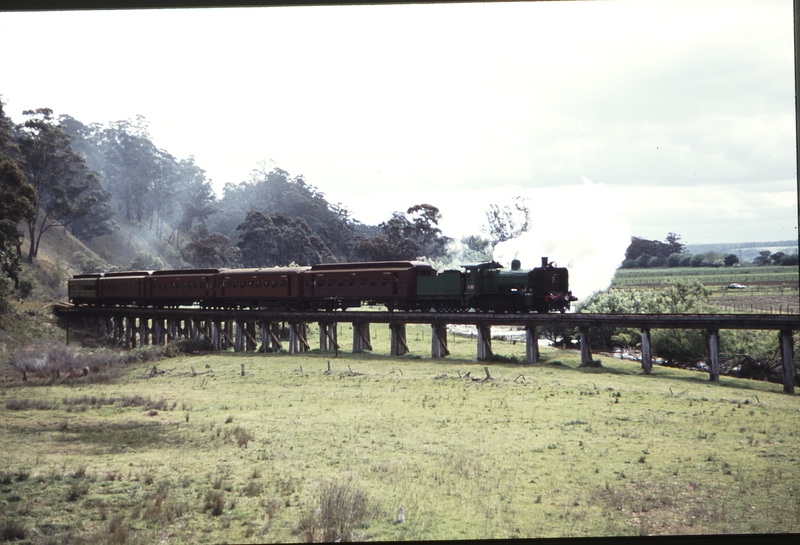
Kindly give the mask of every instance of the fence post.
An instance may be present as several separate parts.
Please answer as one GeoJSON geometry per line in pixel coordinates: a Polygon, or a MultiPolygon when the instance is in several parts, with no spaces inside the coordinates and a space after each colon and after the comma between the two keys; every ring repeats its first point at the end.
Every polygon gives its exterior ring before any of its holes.
{"type": "Polygon", "coordinates": [[[581,359],[581,367],[591,366],[592,362],[592,356],[590,346],[590,338],[589,327],[583,326],[580,329],[580,337],[581,359]]]}
{"type": "Polygon", "coordinates": [[[644,374],[648,375],[651,374],[652,365],[651,350],[651,333],[649,328],[645,328],[641,330],[642,338],[642,365],[644,374]]]}
{"type": "Polygon", "coordinates": [[[790,394],[794,394],[794,375],[793,352],[793,343],[792,330],[781,330],[780,335],[780,351],[783,369],[784,379],[784,392],[790,394]]]}
{"type": "Polygon", "coordinates": [[[706,338],[708,355],[708,363],[711,382],[719,382],[719,330],[715,329],[708,329],[706,338]]]}
{"type": "Polygon", "coordinates": [[[531,364],[537,364],[539,360],[538,337],[537,327],[534,325],[528,325],[526,328],[526,363],[531,364]]]}

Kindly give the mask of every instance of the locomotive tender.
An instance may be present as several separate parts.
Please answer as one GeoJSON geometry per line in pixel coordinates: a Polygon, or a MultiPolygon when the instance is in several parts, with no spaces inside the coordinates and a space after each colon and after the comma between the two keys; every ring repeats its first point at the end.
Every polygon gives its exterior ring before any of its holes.
{"type": "Polygon", "coordinates": [[[521,270],[519,260],[513,260],[511,271],[504,271],[501,264],[494,262],[462,265],[462,270],[448,270],[438,274],[430,265],[417,261],[397,261],[319,264],[308,267],[288,267],[237,269],[200,269],[149,271],[133,271],[75,275],[68,283],[69,301],[76,305],[105,306],[127,306],[165,308],[185,306],[198,306],[204,308],[240,308],[296,310],[330,310],[354,308],[364,305],[383,305],[389,310],[432,310],[444,312],[464,312],[473,309],[479,312],[565,312],[576,299],[569,290],[568,269],[557,267],[542,257],[542,266],[529,271],[521,270]]]}

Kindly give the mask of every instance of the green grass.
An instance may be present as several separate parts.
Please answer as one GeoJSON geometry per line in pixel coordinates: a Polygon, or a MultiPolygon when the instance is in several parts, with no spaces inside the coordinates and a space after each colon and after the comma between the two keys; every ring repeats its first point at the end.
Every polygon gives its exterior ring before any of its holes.
{"type": "MultiPolygon", "coordinates": [[[[721,377],[720,384],[709,384],[706,374],[656,367],[652,376],[643,376],[637,363],[605,358],[599,368],[579,369],[579,354],[543,348],[540,365],[490,364],[491,380],[484,381],[483,363],[474,363],[475,339],[450,339],[451,357],[431,361],[429,327],[407,327],[412,354],[401,358],[388,357],[389,328],[373,327],[375,356],[311,352],[304,355],[226,353],[164,360],[158,365],[165,373],[150,378],[151,363],[133,364],[113,383],[15,383],[0,390],[0,517],[9,535],[56,543],[150,543],[167,539],[173,543],[296,541],[309,534],[307,527],[332,490],[346,490],[366,506],[367,519],[352,526],[354,539],[399,540],[800,531],[798,398],[780,393],[780,385],[721,377]],[[405,509],[405,522],[395,524],[398,508],[405,509]]],[[[524,356],[524,343],[493,342],[496,354],[524,356]]],[[[342,345],[348,346],[348,325],[342,323],[342,345]]]]}

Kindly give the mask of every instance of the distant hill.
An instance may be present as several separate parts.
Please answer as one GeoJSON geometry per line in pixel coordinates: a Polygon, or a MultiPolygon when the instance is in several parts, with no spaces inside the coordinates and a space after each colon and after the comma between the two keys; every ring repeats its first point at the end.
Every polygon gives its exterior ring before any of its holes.
{"type": "Polygon", "coordinates": [[[798,240],[784,240],[782,241],[748,242],[728,243],[694,244],[687,244],[685,248],[687,252],[695,255],[710,252],[716,252],[726,254],[734,254],[740,257],[740,262],[745,263],[752,261],[762,251],[767,250],[772,253],[779,252],[783,252],[787,254],[797,253],[798,249],[798,240]]]}

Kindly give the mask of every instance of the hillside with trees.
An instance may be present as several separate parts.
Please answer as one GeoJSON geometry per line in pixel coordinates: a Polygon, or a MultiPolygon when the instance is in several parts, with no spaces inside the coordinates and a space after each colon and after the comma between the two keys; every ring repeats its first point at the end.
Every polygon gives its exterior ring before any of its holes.
{"type": "MultiPolygon", "coordinates": [[[[29,295],[37,283],[43,288],[42,269],[59,269],[52,276],[55,287],[71,274],[105,272],[116,270],[209,267],[263,267],[351,261],[424,259],[439,269],[463,262],[491,259],[494,246],[527,231],[530,217],[529,204],[519,197],[509,205],[489,204],[482,232],[456,241],[444,234],[440,227],[441,213],[435,205],[424,202],[393,213],[377,226],[360,223],[342,203],[333,203],[301,174],[292,174],[274,165],[258,164],[247,181],[226,184],[218,197],[206,173],[193,157],[179,158],[153,143],[145,117],[100,124],[87,124],[67,114],[58,115],[49,108],[26,110],[23,124],[15,125],[4,113],[0,102],[0,258],[4,282],[3,297],[29,295]],[[39,250],[55,236],[60,242],[49,246],[58,254],[41,262],[39,250]],[[78,240],[64,245],[67,234],[78,240]]],[[[56,297],[65,295],[63,287],[54,291],[56,297]]]]}

